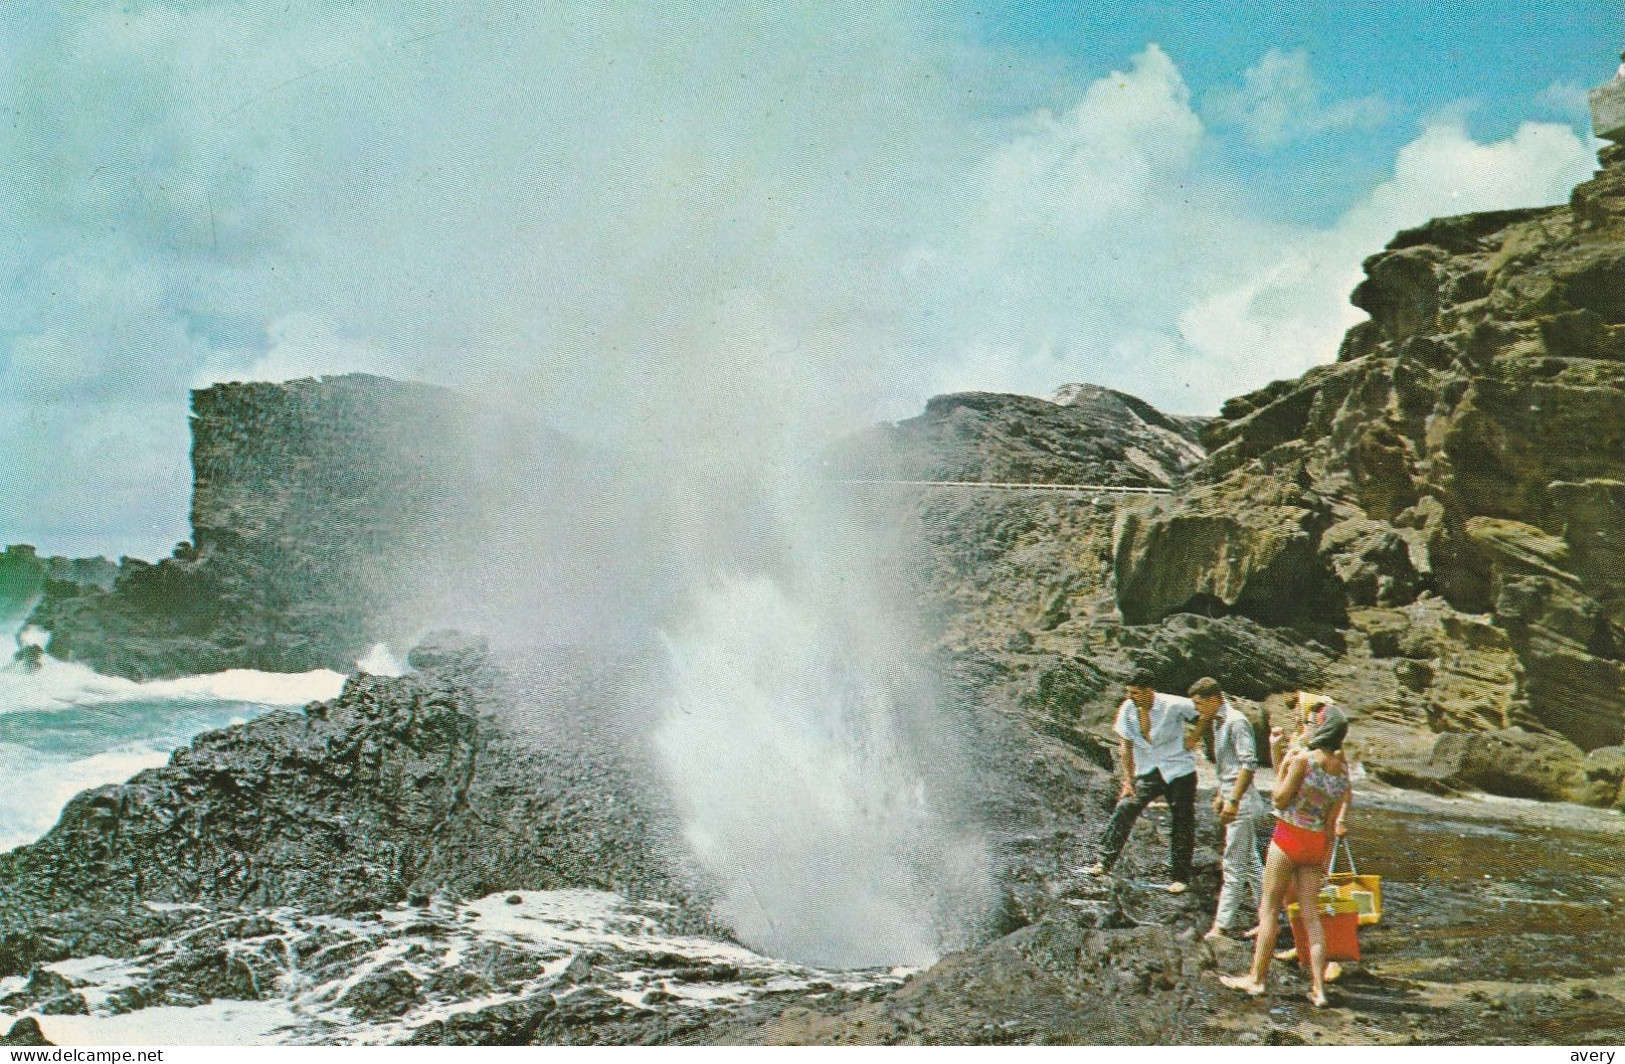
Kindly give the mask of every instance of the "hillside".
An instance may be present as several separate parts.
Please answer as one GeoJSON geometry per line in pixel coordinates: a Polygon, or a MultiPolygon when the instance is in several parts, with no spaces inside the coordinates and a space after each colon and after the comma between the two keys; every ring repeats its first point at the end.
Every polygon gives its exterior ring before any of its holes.
{"type": "MultiPolygon", "coordinates": [[[[1248,699],[1299,686],[1321,685],[1351,709],[1362,756],[1385,779],[1426,789],[1479,788],[1516,796],[1619,804],[1625,765],[1625,510],[1625,154],[1606,149],[1603,170],[1564,206],[1444,218],[1401,234],[1369,261],[1353,300],[1372,317],[1349,331],[1336,362],[1231,401],[1199,433],[1207,453],[1172,494],[1154,499],[919,498],[908,515],[923,543],[920,591],[938,609],[943,646],[984,660],[983,672],[1027,704],[1098,731],[1132,659],[1160,666],[1170,689],[1208,671],[1248,699]]],[[[947,470],[963,446],[941,432],[947,470]]],[[[1110,464],[1068,470],[1077,477],[1121,470],[1110,464]]]]}

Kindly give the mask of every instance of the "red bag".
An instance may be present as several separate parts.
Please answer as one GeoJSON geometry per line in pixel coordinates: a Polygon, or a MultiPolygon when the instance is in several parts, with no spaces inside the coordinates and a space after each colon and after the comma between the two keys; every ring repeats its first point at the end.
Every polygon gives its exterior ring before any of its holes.
{"type": "MultiPolygon", "coordinates": [[[[1326,947],[1326,960],[1357,961],[1361,960],[1358,939],[1359,907],[1353,900],[1322,897],[1318,906],[1326,947]]],[[[1307,968],[1310,963],[1310,945],[1308,935],[1297,904],[1290,904],[1287,910],[1298,960],[1301,966],[1307,968]]]]}

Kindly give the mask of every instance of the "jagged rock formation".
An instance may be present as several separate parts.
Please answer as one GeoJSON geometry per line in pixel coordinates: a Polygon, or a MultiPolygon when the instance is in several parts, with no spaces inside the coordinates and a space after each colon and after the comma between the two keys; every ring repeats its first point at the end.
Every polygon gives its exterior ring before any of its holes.
{"type": "Polygon", "coordinates": [[[72,595],[94,590],[103,591],[111,589],[119,575],[119,567],[105,558],[69,558],[58,556],[40,557],[32,544],[8,545],[0,554],[0,624],[16,624],[22,622],[51,585],[56,595],[72,595]]]}
{"type": "Polygon", "coordinates": [[[219,384],[193,392],[193,538],[157,565],[125,559],[113,587],[51,584],[32,621],[51,632],[50,654],[110,673],[142,678],[248,667],[291,672],[323,667],[345,670],[376,641],[412,636],[422,601],[477,563],[487,528],[488,496],[498,496],[511,506],[523,488],[541,492],[579,458],[561,435],[503,424],[494,410],[448,389],[357,374],[280,383],[219,384]]]}
{"type": "Polygon", "coordinates": [[[1086,483],[1163,488],[1179,479],[1204,453],[1195,438],[1203,419],[1168,417],[1133,396],[1086,384],[1073,384],[1060,389],[1052,402],[1028,396],[976,392],[941,395],[930,400],[923,415],[892,425],[883,425],[852,438],[829,452],[829,462],[841,475],[859,478],[1020,483],[1086,483]]]}
{"type": "Polygon", "coordinates": [[[481,645],[442,638],[428,643],[412,660],[422,671],[397,679],[358,674],[334,702],[310,704],[302,713],[278,711],[242,726],[206,734],[173,755],[168,765],[74,797],[55,828],[37,842],[0,856],[0,975],[25,973],[37,961],[98,952],[118,955],[176,923],[175,911],[143,908],[141,903],[258,906],[295,904],[315,912],[353,912],[443,891],[466,898],[503,889],[591,887],[700,908],[683,872],[669,816],[651,789],[639,783],[649,772],[623,738],[583,732],[580,707],[560,698],[527,717],[516,708],[523,704],[485,665],[481,645]]]}
{"type": "MultiPolygon", "coordinates": [[[[1446,733],[1522,728],[1561,736],[1570,752],[1618,744],[1625,735],[1625,565],[1625,221],[1620,151],[1609,150],[1602,175],[1578,188],[1569,206],[1444,218],[1401,234],[1366,264],[1367,277],[1352,297],[1372,318],[1350,330],[1336,363],[1230,402],[1203,436],[1212,453],[1193,477],[1200,485],[1178,499],[1125,517],[1117,538],[1116,587],[1125,615],[1152,622],[1193,602],[1258,618],[1347,629],[1360,655],[1393,665],[1393,683],[1349,689],[1358,707],[1446,733]]],[[[1524,785],[1502,780],[1504,794],[1524,785]]]]}
{"type": "Polygon", "coordinates": [[[1175,484],[1173,496],[1114,500],[924,496],[903,509],[919,548],[919,592],[936,613],[941,647],[982,661],[981,672],[1023,688],[1016,705],[1050,707],[1032,722],[1054,729],[1068,713],[1098,736],[1132,660],[1162,665],[1174,687],[1190,673],[1214,672],[1239,695],[1321,685],[1354,709],[1362,756],[1391,781],[1434,789],[1462,786],[1610,804],[1625,800],[1609,770],[1585,755],[1625,743],[1625,224],[1625,150],[1607,148],[1602,171],[1562,206],[1444,218],[1400,234],[1366,265],[1367,277],[1352,297],[1372,318],[1349,331],[1336,362],[1225,403],[1220,417],[1197,427],[1206,456],[1159,479],[1125,461],[1128,438],[1144,426],[1192,428],[1094,389],[1080,393],[1092,404],[1090,429],[1042,401],[978,395],[939,397],[922,417],[878,433],[904,460],[886,471],[901,478],[1034,479],[1175,484]],[[1453,746],[1433,756],[1436,737],[1454,733],[1536,734],[1547,747],[1517,778],[1476,769],[1453,746]]]}

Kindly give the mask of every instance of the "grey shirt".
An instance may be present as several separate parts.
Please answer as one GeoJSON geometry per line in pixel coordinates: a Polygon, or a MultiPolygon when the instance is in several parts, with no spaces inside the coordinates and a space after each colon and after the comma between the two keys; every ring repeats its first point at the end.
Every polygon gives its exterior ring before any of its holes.
{"type": "MultiPolygon", "coordinates": [[[[1246,716],[1236,709],[1226,700],[1215,723],[1214,740],[1214,760],[1219,782],[1219,793],[1227,800],[1234,792],[1234,786],[1243,769],[1257,771],[1258,761],[1253,726],[1246,716]]],[[[1238,815],[1252,816],[1268,813],[1268,808],[1256,786],[1250,785],[1238,804],[1238,815]]]]}

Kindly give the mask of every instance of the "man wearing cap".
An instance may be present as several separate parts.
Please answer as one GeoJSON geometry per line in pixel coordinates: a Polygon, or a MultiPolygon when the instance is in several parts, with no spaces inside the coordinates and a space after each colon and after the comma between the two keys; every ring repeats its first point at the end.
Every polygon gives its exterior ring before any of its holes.
{"type": "Polygon", "coordinates": [[[1108,873],[1117,860],[1139,815],[1152,800],[1165,795],[1172,814],[1170,893],[1183,894],[1189,889],[1194,841],[1196,768],[1193,754],[1185,742],[1185,726],[1200,722],[1197,709],[1190,699],[1156,692],[1154,677],[1142,669],[1129,682],[1113,728],[1119,739],[1119,768],[1121,783],[1119,798],[1102,841],[1100,861],[1087,871],[1094,876],[1108,873]]]}
{"type": "Polygon", "coordinates": [[[1247,717],[1230,704],[1217,680],[1206,676],[1195,683],[1188,691],[1202,719],[1202,731],[1212,730],[1213,741],[1210,754],[1219,780],[1212,806],[1226,832],[1222,865],[1223,879],[1214,921],[1205,937],[1213,939],[1237,928],[1237,916],[1255,911],[1263,896],[1263,868],[1258,845],[1258,829],[1269,818],[1269,809],[1252,782],[1259,762],[1253,728],[1247,717]]]}

